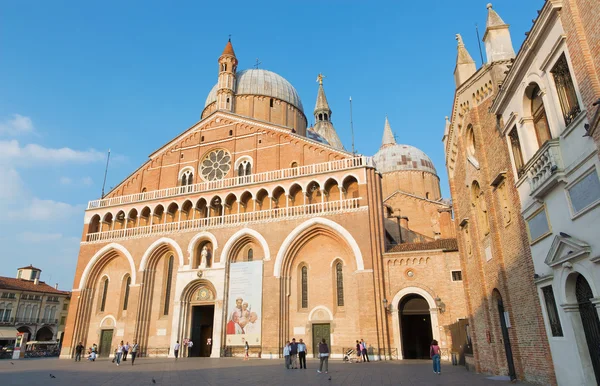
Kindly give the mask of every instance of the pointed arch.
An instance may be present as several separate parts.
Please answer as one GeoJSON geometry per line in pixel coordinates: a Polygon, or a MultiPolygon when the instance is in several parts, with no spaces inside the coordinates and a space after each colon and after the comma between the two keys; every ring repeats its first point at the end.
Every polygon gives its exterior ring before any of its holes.
{"type": "Polygon", "coordinates": [[[328,219],[317,217],[306,221],[295,228],[286,238],[279,249],[274,266],[274,275],[277,279],[281,277],[281,272],[285,256],[286,256],[290,247],[297,237],[299,235],[304,231],[314,226],[321,226],[329,228],[341,236],[347,243],[351,249],[356,261],[357,271],[364,271],[364,261],[359,246],[353,237],[344,227],[333,221],[328,219]]]}
{"type": "Polygon", "coordinates": [[[267,261],[270,260],[270,250],[268,245],[264,237],[258,232],[252,229],[248,228],[243,228],[230,237],[226,243],[221,254],[221,258],[219,262],[219,267],[225,267],[226,261],[229,255],[231,250],[237,241],[244,236],[250,236],[257,240],[261,246],[264,252],[264,256],[263,260],[267,261]]]}
{"type": "Polygon", "coordinates": [[[132,256],[126,248],[119,244],[115,243],[112,243],[105,246],[98,251],[90,260],[86,266],[80,279],[78,288],[73,290],[82,290],[87,282],[89,276],[92,269],[99,260],[106,255],[112,251],[120,252],[128,261],[130,265],[132,281],[132,285],[136,285],[136,270],[134,261],[132,256]]]}
{"type": "Polygon", "coordinates": [[[217,252],[218,248],[218,243],[216,238],[211,232],[204,231],[195,235],[190,241],[187,248],[188,256],[188,264],[192,265],[194,257],[195,250],[198,244],[203,240],[209,240],[212,245],[212,260],[216,261],[218,256],[217,252]]]}
{"type": "Polygon", "coordinates": [[[157,249],[161,246],[166,244],[172,247],[177,255],[180,269],[184,264],[183,253],[179,245],[173,240],[169,238],[164,237],[157,240],[149,246],[143,256],[141,261],[139,270],[140,272],[145,270],[148,263],[149,258],[155,251],[157,249]]]}

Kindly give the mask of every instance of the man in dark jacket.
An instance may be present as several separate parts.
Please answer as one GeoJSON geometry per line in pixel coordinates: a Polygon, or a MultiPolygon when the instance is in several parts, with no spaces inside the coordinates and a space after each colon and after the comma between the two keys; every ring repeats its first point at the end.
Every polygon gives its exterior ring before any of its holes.
{"type": "Polygon", "coordinates": [[[81,361],[81,356],[83,352],[84,348],[84,347],[82,344],[82,342],[78,342],[80,343],[76,346],[75,355],[75,361],[81,361]]]}
{"type": "Polygon", "coordinates": [[[297,359],[298,353],[298,345],[295,339],[294,337],[290,345],[290,354],[291,368],[293,369],[297,369],[298,367],[297,359]]]}

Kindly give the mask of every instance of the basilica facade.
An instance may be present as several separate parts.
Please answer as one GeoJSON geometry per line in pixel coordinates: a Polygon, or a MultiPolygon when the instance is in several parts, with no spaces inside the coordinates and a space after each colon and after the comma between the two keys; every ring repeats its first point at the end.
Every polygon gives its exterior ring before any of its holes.
{"type": "Polygon", "coordinates": [[[334,127],[320,75],[314,112],[315,127],[310,127],[300,98],[294,87],[280,75],[263,69],[237,70],[238,60],[229,41],[218,61],[218,82],[209,93],[199,121],[150,155],[149,160],[101,199],[88,203],[61,356],[72,357],[76,344],[99,344],[100,355],[109,356],[118,342],[138,340],[142,355],[172,356],[175,342],[191,339],[195,344],[185,355],[216,357],[241,354],[243,345],[248,342],[253,356],[278,358],[287,339],[303,339],[308,345],[310,358],[318,340],[325,338],[338,358],[359,339],[366,340],[371,358],[428,358],[430,339],[438,339],[447,357],[451,351],[464,351],[469,342],[462,276],[450,203],[442,199],[436,169],[426,154],[414,147],[397,143],[386,117],[381,148],[372,158],[345,151],[334,127]]]}

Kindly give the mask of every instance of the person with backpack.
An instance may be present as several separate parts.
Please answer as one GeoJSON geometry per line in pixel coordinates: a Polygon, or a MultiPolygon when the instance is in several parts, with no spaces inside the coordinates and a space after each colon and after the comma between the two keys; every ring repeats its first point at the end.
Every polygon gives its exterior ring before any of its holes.
{"type": "Polygon", "coordinates": [[[430,347],[430,356],[433,361],[433,372],[437,374],[441,374],[440,353],[440,348],[438,344],[437,340],[433,340],[430,347]]]}
{"type": "Polygon", "coordinates": [[[323,366],[325,369],[325,373],[328,373],[328,368],[329,348],[324,338],[323,338],[318,347],[319,351],[319,355],[320,363],[319,370],[316,371],[321,374],[323,370],[323,366]]]}

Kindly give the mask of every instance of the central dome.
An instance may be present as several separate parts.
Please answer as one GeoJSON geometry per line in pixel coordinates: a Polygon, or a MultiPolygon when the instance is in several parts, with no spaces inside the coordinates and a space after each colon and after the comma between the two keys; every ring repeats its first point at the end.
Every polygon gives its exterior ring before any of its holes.
{"type": "MultiPolygon", "coordinates": [[[[304,112],[301,100],[296,90],[286,79],[275,73],[264,69],[247,69],[236,73],[236,87],[234,91],[236,95],[258,95],[276,98],[291,104],[303,112],[304,112]]],[[[205,102],[205,108],[211,104],[217,101],[217,84],[211,90],[205,102]]]]}
{"type": "Polygon", "coordinates": [[[382,173],[386,173],[405,170],[423,171],[432,173],[437,175],[433,162],[430,159],[423,151],[413,146],[401,144],[394,144],[383,147],[375,154],[374,159],[377,170],[382,173]]]}

